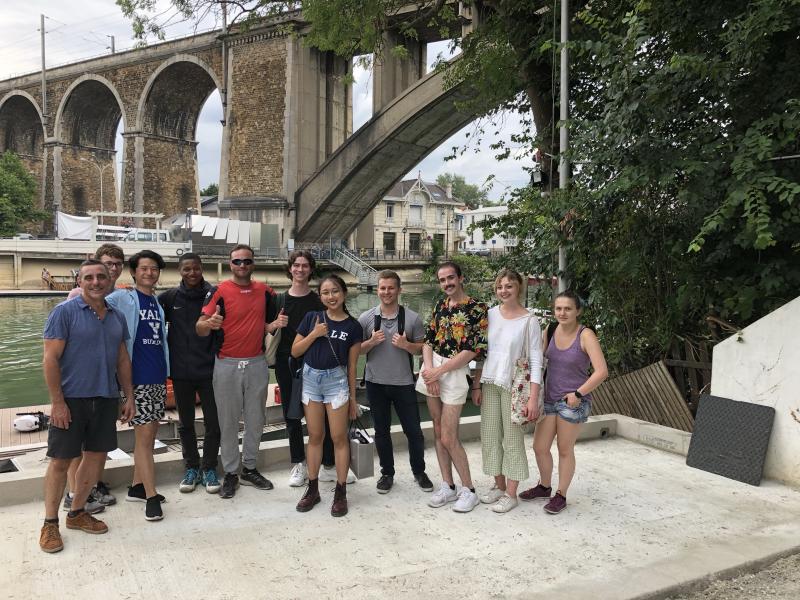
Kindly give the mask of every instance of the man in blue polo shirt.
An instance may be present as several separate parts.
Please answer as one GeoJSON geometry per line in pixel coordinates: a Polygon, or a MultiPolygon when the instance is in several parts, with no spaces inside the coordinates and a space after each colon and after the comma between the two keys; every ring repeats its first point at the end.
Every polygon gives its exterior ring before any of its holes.
{"type": "Polygon", "coordinates": [[[131,364],[126,348],[127,330],[122,317],[105,303],[110,274],[105,265],[95,259],[82,262],[78,275],[81,295],[56,306],[49,316],[45,327],[43,369],[51,404],[51,414],[47,455],[50,459],[45,479],[45,521],[40,534],[40,548],[49,554],[64,549],[58,525],[58,507],[65,488],[68,467],[73,458],[83,455],[76,477],[76,486],[71,508],[66,519],[67,528],[98,534],[107,533],[107,526],[86,512],[83,507],[107,453],[117,447],[116,432],[120,386],[128,400],[123,406],[120,421],[127,422],[134,416],[133,392],[131,381],[131,364]]]}

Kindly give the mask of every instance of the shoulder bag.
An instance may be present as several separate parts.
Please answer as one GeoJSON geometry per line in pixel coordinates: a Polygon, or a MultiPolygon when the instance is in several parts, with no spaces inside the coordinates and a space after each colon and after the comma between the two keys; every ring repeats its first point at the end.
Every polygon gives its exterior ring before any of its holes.
{"type": "MultiPolygon", "coordinates": [[[[530,391],[530,335],[529,335],[531,323],[534,317],[531,313],[526,321],[523,332],[524,338],[522,355],[518,358],[515,365],[511,388],[511,411],[510,419],[513,424],[520,425],[524,425],[528,420],[523,411],[528,402],[530,391]]],[[[543,409],[543,396],[540,392],[538,400],[539,406],[539,413],[541,416],[543,409]]],[[[544,389],[542,384],[539,389],[544,389]]]]}
{"type": "MultiPolygon", "coordinates": [[[[276,362],[276,354],[281,338],[281,333],[283,328],[280,328],[271,334],[267,334],[265,344],[266,349],[265,354],[266,360],[269,367],[274,367],[276,362]]],[[[277,295],[276,299],[277,303],[276,308],[277,308],[276,315],[285,307],[286,295],[286,291],[277,295]]]]}

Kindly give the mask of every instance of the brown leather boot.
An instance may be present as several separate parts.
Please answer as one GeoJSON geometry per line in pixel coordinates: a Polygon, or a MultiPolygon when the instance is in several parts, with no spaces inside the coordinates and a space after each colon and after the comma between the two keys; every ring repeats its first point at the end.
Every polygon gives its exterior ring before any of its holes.
{"type": "Polygon", "coordinates": [[[298,512],[309,512],[315,505],[321,501],[320,495],[318,489],[318,479],[311,480],[309,479],[307,488],[303,496],[295,507],[298,512]]]}
{"type": "Polygon", "coordinates": [[[331,515],[335,517],[340,517],[346,515],[348,511],[348,508],[346,494],[346,483],[337,483],[333,503],[331,509],[331,515]]]}

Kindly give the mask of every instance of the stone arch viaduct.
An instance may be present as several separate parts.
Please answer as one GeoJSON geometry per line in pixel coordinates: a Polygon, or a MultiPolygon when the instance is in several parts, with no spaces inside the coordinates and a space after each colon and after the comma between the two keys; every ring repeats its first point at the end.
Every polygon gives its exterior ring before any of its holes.
{"type": "MultiPolygon", "coordinates": [[[[41,207],[78,214],[101,209],[100,187],[103,182],[102,210],[174,214],[199,206],[196,129],[200,110],[214,89],[220,91],[225,119],[220,123],[221,149],[219,216],[265,223],[263,246],[284,247],[290,238],[308,242],[347,237],[397,179],[476,115],[457,112],[452,104],[467,94],[465,86],[446,90],[440,73],[425,74],[425,43],[438,39],[438,33],[422,31],[418,42],[406,43],[410,59],[386,58],[373,72],[373,118],[353,135],[351,87],[345,81],[350,62],[302,44],[303,23],[299,13],[292,13],[243,32],[211,32],[50,69],[46,78],[46,99],[43,104],[40,72],[0,81],[0,151],[13,150],[39,182],[41,207]],[[121,194],[116,195],[115,135],[121,121],[123,134],[121,194]]],[[[387,47],[399,42],[387,36],[387,47]]]]}

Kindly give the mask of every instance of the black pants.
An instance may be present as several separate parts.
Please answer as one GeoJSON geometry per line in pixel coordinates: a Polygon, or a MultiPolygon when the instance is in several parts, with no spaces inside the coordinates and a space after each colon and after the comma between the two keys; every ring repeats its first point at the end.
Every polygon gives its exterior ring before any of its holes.
{"type": "MultiPolygon", "coordinates": [[[[289,442],[291,462],[296,463],[305,461],[305,449],[303,437],[302,423],[300,419],[287,419],[287,413],[291,396],[293,380],[289,366],[289,356],[276,355],[275,373],[281,396],[281,403],[289,442]]],[[[322,464],[329,467],[334,465],[334,450],[326,413],[325,424],[325,435],[322,450],[322,464]]]]}
{"type": "Polygon", "coordinates": [[[408,441],[410,467],[415,476],[425,472],[424,451],[424,439],[420,424],[420,417],[416,391],[413,384],[402,386],[378,384],[366,381],[367,398],[371,409],[375,433],[375,442],[383,475],[394,477],[395,472],[392,441],[390,432],[391,422],[391,407],[393,404],[404,433],[408,441]]]}
{"type": "Polygon", "coordinates": [[[220,429],[212,382],[210,378],[202,380],[183,380],[173,379],[173,389],[179,415],[179,431],[182,447],[182,453],[187,468],[200,469],[200,460],[197,445],[197,441],[194,423],[195,419],[195,403],[196,393],[200,396],[205,432],[203,450],[203,469],[217,469],[220,441],[220,429]]]}

